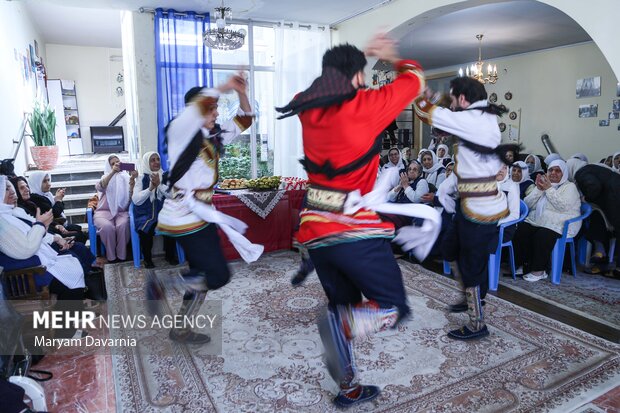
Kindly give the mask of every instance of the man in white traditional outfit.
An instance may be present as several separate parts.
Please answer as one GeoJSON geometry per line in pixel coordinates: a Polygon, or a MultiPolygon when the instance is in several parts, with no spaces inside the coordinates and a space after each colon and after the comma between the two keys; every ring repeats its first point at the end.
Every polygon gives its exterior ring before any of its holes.
{"type": "MultiPolygon", "coordinates": [[[[165,200],[158,220],[158,230],[165,235],[176,237],[185,252],[190,270],[183,276],[188,287],[179,315],[195,316],[204,300],[207,290],[215,290],[227,284],[230,278],[230,273],[221,247],[216,225],[223,231],[246,262],[254,262],[262,253],[264,247],[250,243],[242,234],[248,226],[244,222],[217,211],[212,204],[213,188],[218,180],[218,162],[225,144],[229,143],[251,125],[252,115],[247,93],[245,80],[240,74],[230,78],[227,82],[214,89],[194,87],[185,95],[186,109],[170,123],[167,129],[167,140],[170,169],[168,185],[173,196],[165,200]],[[220,125],[216,123],[218,94],[235,90],[239,98],[240,107],[236,116],[220,125]]],[[[209,336],[186,329],[172,329],[169,337],[177,342],[198,344],[210,341],[209,336]]]]}
{"type": "Polygon", "coordinates": [[[476,80],[468,77],[457,77],[450,82],[451,109],[434,105],[431,101],[438,101],[440,97],[427,90],[424,97],[415,101],[415,112],[421,120],[458,138],[458,147],[454,155],[455,165],[453,174],[460,198],[456,204],[449,194],[442,194],[440,201],[445,209],[456,214],[452,232],[444,237],[444,246],[448,244],[454,247],[454,251],[443,251],[444,256],[456,257],[464,286],[469,318],[469,322],[461,328],[448,332],[449,338],[465,340],[483,337],[489,335],[482,312],[481,294],[488,288],[487,269],[488,255],[497,244],[497,222],[509,214],[506,197],[498,187],[496,175],[505,160],[506,152],[518,149],[513,145],[500,145],[501,137],[496,116],[503,114],[505,110],[496,105],[487,103],[487,93],[483,85],[476,80]],[[451,241],[446,244],[446,237],[451,241]]]}

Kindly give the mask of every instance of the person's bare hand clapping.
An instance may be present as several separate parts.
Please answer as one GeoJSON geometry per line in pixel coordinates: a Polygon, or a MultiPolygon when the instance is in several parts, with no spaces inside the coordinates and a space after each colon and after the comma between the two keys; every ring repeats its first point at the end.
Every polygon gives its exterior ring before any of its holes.
{"type": "Polygon", "coordinates": [[[52,222],[53,220],[53,215],[52,210],[48,210],[46,213],[42,214],[41,213],[39,208],[37,208],[36,215],[35,217],[37,222],[41,222],[45,226],[46,230],[52,222]]]}

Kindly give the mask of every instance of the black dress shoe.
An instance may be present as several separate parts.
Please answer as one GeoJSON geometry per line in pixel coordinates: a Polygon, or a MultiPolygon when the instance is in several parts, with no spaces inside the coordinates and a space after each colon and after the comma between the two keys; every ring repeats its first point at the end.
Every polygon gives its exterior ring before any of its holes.
{"type": "Polygon", "coordinates": [[[179,264],[179,262],[176,258],[172,258],[170,259],[166,258],[167,263],[173,266],[175,266],[179,264]]]}
{"type": "Polygon", "coordinates": [[[474,331],[470,330],[467,326],[463,326],[462,328],[450,331],[447,335],[450,338],[458,340],[468,340],[479,339],[488,336],[489,332],[487,326],[485,325],[479,331],[474,331]]]}
{"type": "Polygon", "coordinates": [[[154,263],[150,260],[145,260],[144,263],[144,265],[146,269],[150,269],[155,268],[155,267],[154,263]]]}
{"type": "Polygon", "coordinates": [[[205,334],[196,333],[191,331],[180,333],[173,329],[169,332],[169,338],[174,341],[183,344],[205,344],[211,341],[211,337],[205,334]]]}
{"type": "MultiPolygon", "coordinates": [[[[450,305],[448,306],[448,310],[455,313],[462,312],[466,312],[468,308],[466,301],[456,304],[450,305]]],[[[484,300],[481,300],[481,305],[484,306],[486,304],[484,300]]]]}

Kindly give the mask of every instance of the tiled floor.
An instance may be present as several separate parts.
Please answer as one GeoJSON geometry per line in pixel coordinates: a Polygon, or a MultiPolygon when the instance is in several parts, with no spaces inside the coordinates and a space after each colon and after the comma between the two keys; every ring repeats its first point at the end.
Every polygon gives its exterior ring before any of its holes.
{"type": "Polygon", "coordinates": [[[620,385],[609,392],[603,395],[592,402],[594,405],[606,413],[620,413],[620,385]]]}
{"type": "MultiPolygon", "coordinates": [[[[107,413],[115,412],[115,388],[111,355],[87,350],[80,351],[74,348],[70,350],[60,350],[55,354],[46,356],[33,368],[53,372],[53,380],[42,383],[45,392],[48,410],[52,412],[107,413]]],[[[108,336],[107,329],[88,332],[95,338],[103,338],[108,336]]]]}

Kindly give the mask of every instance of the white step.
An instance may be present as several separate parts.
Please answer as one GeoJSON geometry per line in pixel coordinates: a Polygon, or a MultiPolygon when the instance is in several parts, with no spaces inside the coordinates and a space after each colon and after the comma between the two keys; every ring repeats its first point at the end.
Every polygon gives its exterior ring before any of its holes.
{"type": "Polygon", "coordinates": [[[67,216],[81,216],[86,214],[86,209],[88,208],[83,207],[81,208],[65,209],[63,213],[67,216]]]}
{"type": "Polygon", "coordinates": [[[70,194],[66,195],[63,199],[64,202],[73,201],[84,200],[88,200],[94,195],[90,193],[86,193],[84,194],[70,194]]]}
{"type": "MultiPolygon", "coordinates": [[[[104,166],[101,162],[93,161],[86,161],[79,164],[67,165],[58,166],[56,169],[44,171],[53,177],[53,175],[75,173],[100,172],[103,176],[104,166]]],[[[29,170],[24,173],[25,176],[28,176],[38,170],[29,170]]]]}
{"type": "Polygon", "coordinates": [[[52,188],[78,187],[81,186],[91,186],[92,184],[93,190],[94,193],[95,189],[95,185],[101,180],[99,179],[91,179],[87,180],[64,181],[60,181],[56,182],[52,181],[52,188]]]}
{"type": "Polygon", "coordinates": [[[79,225],[81,228],[83,232],[88,232],[88,223],[87,222],[83,223],[76,224],[74,225],[79,225]]]}

